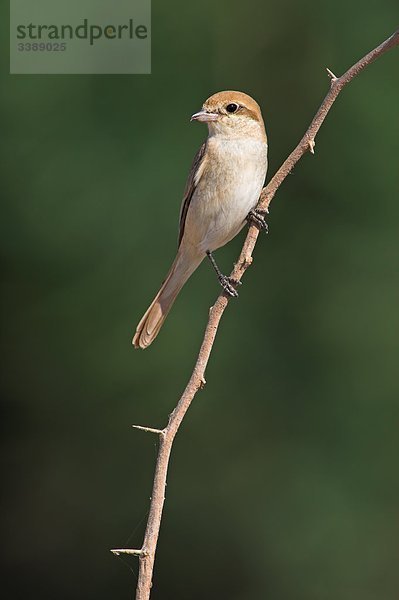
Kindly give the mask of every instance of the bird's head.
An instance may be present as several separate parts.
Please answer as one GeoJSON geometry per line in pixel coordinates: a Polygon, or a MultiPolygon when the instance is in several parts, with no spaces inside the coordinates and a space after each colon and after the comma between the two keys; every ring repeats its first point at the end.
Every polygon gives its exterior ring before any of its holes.
{"type": "Polygon", "coordinates": [[[208,98],[204,103],[200,111],[192,115],[191,121],[195,120],[208,123],[209,135],[220,135],[232,137],[250,136],[251,137],[266,137],[261,111],[259,106],[255,100],[248,95],[244,93],[236,91],[223,91],[215,94],[208,98]]]}

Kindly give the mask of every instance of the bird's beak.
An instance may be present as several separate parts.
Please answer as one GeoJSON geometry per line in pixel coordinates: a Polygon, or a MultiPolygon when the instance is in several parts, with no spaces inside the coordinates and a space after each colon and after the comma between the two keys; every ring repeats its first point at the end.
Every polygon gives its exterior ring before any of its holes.
{"type": "Polygon", "coordinates": [[[196,113],[191,116],[190,122],[196,120],[202,122],[210,122],[215,121],[217,120],[219,115],[217,113],[213,113],[203,110],[196,113]]]}

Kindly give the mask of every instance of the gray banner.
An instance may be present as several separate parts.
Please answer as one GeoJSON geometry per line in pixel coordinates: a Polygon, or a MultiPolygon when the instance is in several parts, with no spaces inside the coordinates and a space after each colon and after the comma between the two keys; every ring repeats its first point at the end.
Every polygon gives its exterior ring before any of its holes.
{"type": "Polygon", "coordinates": [[[10,74],[149,74],[151,70],[151,0],[10,0],[10,74]]]}

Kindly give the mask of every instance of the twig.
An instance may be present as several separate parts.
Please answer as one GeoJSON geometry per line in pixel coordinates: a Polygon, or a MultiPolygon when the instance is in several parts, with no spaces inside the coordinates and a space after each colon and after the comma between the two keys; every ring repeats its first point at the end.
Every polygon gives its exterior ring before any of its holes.
{"type": "Polygon", "coordinates": [[[111,552],[116,556],[118,556],[122,554],[140,556],[144,554],[144,553],[142,549],[112,549],[111,552]]]}
{"type": "MultiPolygon", "coordinates": [[[[150,508],[143,545],[140,550],[118,549],[111,552],[139,555],[140,563],[139,575],[136,593],[136,600],[149,600],[152,583],[152,575],[164,501],[168,464],[173,442],[180,425],[197,391],[203,388],[205,384],[204,374],[222,315],[230,300],[222,292],[209,312],[209,318],[195,366],[188,383],[174,411],[170,415],[168,425],[162,430],[139,426],[135,427],[144,431],[159,434],[159,448],[156,465],[150,508]]],[[[261,193],[258,208],[267,210],[277,190],[302,156],[308,151],[314,154],[315,138],[331,107],[342,89],[357,75],[381,55],[399,44],[399,29],[389,38],[361,59],[340,77],[336,77],[328,68],[327,71],[330,78],[330,89],[302,139],[261,193]]],[[[250,225],[239,259],[230,276],[239,282],[252,261],[252,255],[259,233],[256,225],[250,225]]]]}
{"type": "Polygon", "coordinates": [[[155,434],[162,435],[164,434],[164,430],[157,429],[143,426],[136,425],[132,425],[132,427],[138,430],[145,432],[153,433],[155,434]]]}

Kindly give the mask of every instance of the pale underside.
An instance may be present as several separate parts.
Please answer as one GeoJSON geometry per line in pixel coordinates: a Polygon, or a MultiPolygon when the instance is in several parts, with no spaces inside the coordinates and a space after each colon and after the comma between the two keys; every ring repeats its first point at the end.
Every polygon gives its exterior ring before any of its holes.
{"type": "Polygon", "coordinates": [[[230,241],[244,226],[249,211],[255,207],[264,183],[267,169],[267,141],[251,138],[228,138],[218,135],[207,139],[195,158],[187,184],[182,206],[180,228],[180,249],[190,254],[203,255],[208,251],[213,251],[230,241]]]}

